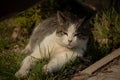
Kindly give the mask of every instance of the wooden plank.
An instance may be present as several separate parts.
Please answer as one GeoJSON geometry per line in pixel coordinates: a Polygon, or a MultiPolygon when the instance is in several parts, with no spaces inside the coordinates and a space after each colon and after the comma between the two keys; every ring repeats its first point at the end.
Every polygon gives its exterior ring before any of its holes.
{"type": "Polygon", "coordinates": [[[99,69],[111,61],[119,56],[120,56],[120,48],[117,49],[111,53],[100,60],[93,64],[87,68],[80,72],[80,74],[90,74],[90,75],[95,72],[95,71],[99,69]]]}

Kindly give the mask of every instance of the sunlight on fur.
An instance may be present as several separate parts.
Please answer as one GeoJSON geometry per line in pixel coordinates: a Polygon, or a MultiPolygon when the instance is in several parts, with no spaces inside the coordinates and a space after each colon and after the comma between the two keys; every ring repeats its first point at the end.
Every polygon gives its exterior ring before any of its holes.
{"type": "Polygon", "coordinates": [[[74,61],[77,57],[83,57],[84,52],[86,49],[88,39],[88,35],[86,35],[82,32],[83,26],[81,26],[81,25],[84,20],[85,19],[78,19],[76,16],[70,17],[66,15],[61,12],[58,11],[57,14],[57,16],[49,18],[40,23],[34,30],[29,40],[29,42],[26,47],[22,52],[25,53],[32,53],[29,55],[23,60],[21,68],[15,73],[15,75],[18,79],[19,78],[27,76],[30,71],[35,65],[35,64],[37,61],[46,57],[49,58],[50,56],[50,61],[47,63],[49,64],[44,65],[43,70],[43,71],[45,74],[49,73],[53,73],[60,70],[66,63],[70,61],[74,61]]]}

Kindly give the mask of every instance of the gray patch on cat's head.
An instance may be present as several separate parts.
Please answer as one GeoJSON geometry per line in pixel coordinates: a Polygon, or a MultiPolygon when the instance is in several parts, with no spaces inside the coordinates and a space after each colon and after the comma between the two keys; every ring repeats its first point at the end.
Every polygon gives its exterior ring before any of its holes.
{"type": "Polygon", "coordinates": [[[57,19],[59,26],[57,29],[57,33],[59,34],[60,33],[61,35],[62,32],[66,32],[69,26],[70,22],[71,21],[67,18],[69,17],[66,17],[63,13],[58,11],[57,14],[57,19]]]}
{"type": "MultiPolygon", "coordinates": [[[[57,14],[57,18],[59,26],[57,29],[57,35],[60,36],[61,36],[67,33],[68,28],[72,25],[76,25],[72,27],[75,27],[76,31],[76,35],[77,34],[81,32],[82,25],[81,27],[82,22],[83,24],[84,18],[80,19],[76,16],[70,13],[65,13],[65,14],[61,12],[58,11],[57,14]],[[79,30],[80,30],[80,31],[79,32],[79,30]]],[[[82,32],[83,32],[83,31],[82,30],[82,32]]],[[[80,36],[80,35],[79,34],[79,36],[80,36]]]]}
{"type": "Polygon", "coordinates": [[[80,25],[76,31],[78,33],[77,37],[80,39],[88,39],[91,34],[90,23],[89,25],[89,20],[84,21],[81,25],[80,25]]]}

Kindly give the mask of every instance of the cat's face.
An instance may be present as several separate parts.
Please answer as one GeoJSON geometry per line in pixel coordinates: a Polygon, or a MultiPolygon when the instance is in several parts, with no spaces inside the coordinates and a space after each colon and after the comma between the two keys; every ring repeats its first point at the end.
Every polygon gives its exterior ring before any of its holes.
{"type": "Polygon", "coordinates": [[[64,46],[69,48],[73,48],[82,44],[86,42],[88,38],[84,33],[85,32],[81,30],[83,29],[80,27],[82,21],[77,21],[67,20],[67,18],[65,22],[65,18],[64,20],[60,15],[59,18],[60,19],[62,20],[59,20],[60,24],[60,25],[56,33],[56,35],[57,35],[59,40],[58,40],[60,44],[64,46]]]}

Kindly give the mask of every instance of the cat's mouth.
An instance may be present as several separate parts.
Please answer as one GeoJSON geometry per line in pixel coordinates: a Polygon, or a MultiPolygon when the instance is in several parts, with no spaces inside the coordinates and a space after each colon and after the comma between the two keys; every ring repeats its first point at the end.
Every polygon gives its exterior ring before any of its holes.
{"type": "Polygon", "coordinates": [[[76,43],[69,43],[66,45],[68,49],[69,47],[70,49],[74,48],[78,46],[76,43]]]}
{"type": "Polygon", "coordinates": [[[67,46],[68,48],[72,48],[75,47],[71,44],[68,44],[67,46]]]}

